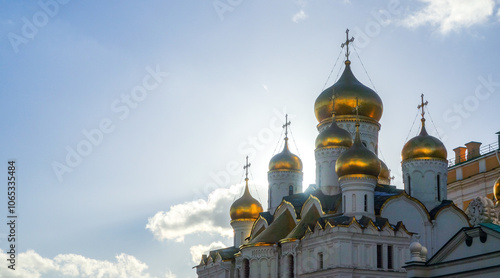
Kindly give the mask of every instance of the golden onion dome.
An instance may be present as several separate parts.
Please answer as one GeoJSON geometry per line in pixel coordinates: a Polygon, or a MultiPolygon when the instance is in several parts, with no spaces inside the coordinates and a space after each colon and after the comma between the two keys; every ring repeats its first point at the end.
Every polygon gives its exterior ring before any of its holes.
{"type": "Polygon", "coordinates": [[[350,175],[370,175],[375,177],[379,176],[381,165],[380,161],[376,155],[362,144],[359,133],[359,122],[356,125],[356,134],[354,142],[352,146],[347,150],[340,155],[336,162],[335,169],[339,177],[350,175]]]}
{"type": "Polygon", "coordinates": [[[378,178],[381,179],[390,179],[390,172],[388,167],[383,161],[379,159],[380,161],[381,169],[380,167],[380,172],[378,178]]]}
{"type": "Polygon", "coordinates": [[[322,131],[317,137],[315,143],[316,149],[330,147],[347,147],[347,148],[352,146],[352,137],[350,133],[344,129],[340,128],[337,124],[334,117],[332,117],[332,122],[330,126],[322,131]]]}
{"type": "Polygon", "coordinates": [[[495,181],[493,189],[494,197],[496,201],[496,205],[499,205],[500,203],[500,177],[495,181]]]}
{"type": "Polygon", "coordinates": [[[250,193],[248,188],[248,184],[246,184],[244,194],[240,198],[233,202],[230,208],[230,216],[232,221],[241,220],[254,220],[258,218],[260,213],[264,211],[259,201],[252,197],[250,193]]]}
{"type": "Polygon", "coordinates": [[[403,161],[414,159],[438,159],[447,160],[447,152],[446,148],[442,142],[438,139],[428,134],[425,128],[425,120],[423,117],[422,122],[422,127],[421,131],[419,135],[409,140],[404,146],[401,153],[403,161]]]}
{"type": "Polygon", "coordinates": [[[269,171],[294,171],[301,172],[303,168],[302,162],[300,158],[296,155],[290,152],[288,146],[288,138],[285,138],[285,143],[283,151],[279,153],[272,157],[269,164],[269,171]]]}
{"type": "Polygon", "coordinates": [[[370,118],[378,122],[382,115],[383,109],[383,105],[382,101],[376,92],[359,82],[353,74],[350,67],[350,62],[348,59],[345,63],[346,66],[342,75],[336,83],[322,92],[315,101],[315,114],[319,123],[330,118],[334,110],[337,116],[344,116],[346,115],[355,116],[355,112],[353,112],[356,105],[356,98],[358,98],[359,104],[359,115],[370,118]],[[331,98],[334,93],[336,97],[333,104],[331,98]]]}

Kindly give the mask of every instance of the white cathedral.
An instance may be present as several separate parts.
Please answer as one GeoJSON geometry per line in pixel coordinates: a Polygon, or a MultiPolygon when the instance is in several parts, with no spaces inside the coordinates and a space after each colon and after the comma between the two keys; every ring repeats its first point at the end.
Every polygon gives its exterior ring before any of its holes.
{"type": "Polygon", "coordinates": [[[302,192],[303,166],[300,158],[289,150],[287,132],[289,122],[285,121],[284,149],[270,160],[268,175],[268,210],[264,211],[261,204],[249,193],[247,175],[243,196],[235,201],[230,208],[231,225],[234,231],[234,246],[212,251],[201,258],[200,264],[196,266],[198,277],[416,277],[500,277],[500,226],[493,223],[477,223],[473,226],[464,212],[447,199],[447,179],[448,165],[446,148],[441,141],[426,132],[423,95],[420,106],[422,113],[420,134],[407,142],[402,149],[402,166],[404,190],[392,186],[388,168],[378,157],[378,137],[383,109],[382,101],[376,92],[358,81],[351,70],[348,39],[343,45],[347,46],[345,68],[338,81],[319,95],[314,106],[319,132],[315,142],[316,184],[302,192]]]}

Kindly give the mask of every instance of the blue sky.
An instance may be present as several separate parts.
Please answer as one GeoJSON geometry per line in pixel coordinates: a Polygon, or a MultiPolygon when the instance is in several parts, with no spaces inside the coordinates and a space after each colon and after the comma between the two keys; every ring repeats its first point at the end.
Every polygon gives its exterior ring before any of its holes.
{"type": "MultiPolygon", "coordinates": [[[[428,131],[444,141],[451,159],[454,148],[470,141],[479,141],[485,145],[497,141],[500,93],[500,24],[499,3],[492,0],[466,1],[256,1],[235,0],[192,1],[1,1],[0,34],[1,157],[5,166],[1,176],[7,180],[7,160],[16,159],[18,183],[18,227],[17,234],[18,270],[12,271],[1,265],[1,277],[96,277],[101,273],[105,277],[195,277],[193,258],[208,249],[231,245],[228,207],[241,193],[243,165],[246,154],[251,158],[251,192],[267,207],[267,165],[279,142],[284,114],[290,114],[293,136],[292,151],[300,154],[304,164],[304,188],[314,182],[314,140],[317,134],[313,105],[332,70],[328,85],[333,84],[341,68],[343,55],[335,65],[347,27],[355,38],[351,59],[353,72],[364,84],[376,89],[384,104],[379,141],[381,156],[395,175],[394,184],[401,188],[400,152],[408,136],[418,133],[418,121],[412,126],[422,92],[429,102],[428,131]]],[[[8,245],[6,224],[0,227],[0,257],[5,258],[8,245]]],[[[6,208],[7,197],[4,189],[3,201],[6,208]]],[[[5,220],[6,209],[0,215],[5,220]]]]}

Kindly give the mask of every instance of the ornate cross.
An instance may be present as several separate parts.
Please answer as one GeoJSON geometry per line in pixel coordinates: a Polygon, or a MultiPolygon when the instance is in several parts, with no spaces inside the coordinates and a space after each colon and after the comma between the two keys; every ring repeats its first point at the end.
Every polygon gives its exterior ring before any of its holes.
{"type": "Polygon", "coordinates": [[[252,164],[248,163],[248,156],[246,156],[246,163],[243,168],[244,170],[245,168],[246,174],[245,172],[246,177],[245,180],[248,181],[248,170],[251,165],[252,164]]]}
{"type": "Polygon", "coordinates": [[[336,95],[337,94],[333,93],[330,99],[332,103],[332,117],[336,116],[335,115],[335,108],[334,110],[335,106],[334,108],[335,104],[336,95]]]}
{"type": "Polygon", "coordinates": [[[352,110],[356,112],[356,118],[359,122],[359,108],[358,97],[356,97],[356,105],[354,109],[352,110]]]}
{"type": "Polygon", "coordinates": [[[341,48],[344,48],[342,47],[346,46],[346,54],[345,54],[348,61],[349,59],[349,53],[350,55],[349,48],[349,43],[350,43],[354,41],[354,37],[351,37],[351,39],[349,39],[349,34],[348,36],[349,30],[350,29],[346,29],[346,40],[345,42],[341,44],[341,48]]]}
{"type": "Polygon", "coordinates": [[[424,110],[424,106],[428,105],[428,101],[425,101],[424,103],[424,94],[421,94],[421,104],[416,107],[419,109],[421,108],[422,110],[422,114],[421,112],[422,118],[424,118],[425,111],[424,110]]]}
{"type": "Polygon", "coordinates": [[[288,114],[286,114],[286,117],[285,124],[281,127],[285,128],[285,138],[287,138],[288,131],[288,127],[291,123],[292,122],[288,121],[288,114]]]}

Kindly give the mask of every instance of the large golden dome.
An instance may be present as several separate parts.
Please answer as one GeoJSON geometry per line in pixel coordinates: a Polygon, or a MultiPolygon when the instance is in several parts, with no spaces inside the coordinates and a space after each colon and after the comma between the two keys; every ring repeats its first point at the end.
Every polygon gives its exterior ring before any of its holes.
{"type": "Polygon", "coordinates": [[[352,147],[352,137],[350,133],[344,129],[340,128],[337,124],[334,117],[332,117],[332,122],[330,126],[322,131],[317,137],[315,143],[316,149],[330,147],[352,147]]]}
{"type": "Polygon", "coordinates": [[[356,136],[353,145],[347,150],[340,155],[336,162],[335,169],[339,177],[350,175],[370,175],[375,177],[379,176],[381,166],[380,161],[376,155],[371,151],[364,146],[361,142],[359,132],[359,122],[356,127],[356,136]]]}
{"type": "Polygon", "coordinates": [[[244,194],[240,198],[233,202],[230,209],[230,216],[232,221],[243,220],[254,220],[258,218],[260,213],[264,211],[259,201],[253,198],[250,193],[248,188],[248,184],[246,184],[244,194]]]}
{"type": "Polygon", "coordinates": [[[334,109],[336,116],[347,116],[345,115],[355,116],[354,109],[356,105],[356,98],[358,98],[359,104],[359,114],[361,118],[367,117],[378,122],[382,115],[383,109],[383,105],[382,101],[376,92],[359,82],[353,74],[350,68],[350,62],[348,59],[345,63],[346,67],[342,75],[336,83],[322,92],[315,101],[315,114],[318,121],[321,122],[330,118],[334,109]],[[331,97],[334,93],[336,96],[334,102],[332,103],[331,97]]]}
{"type": "Polygon", "coordinates": [[[302,162],[300,158],[296,155],[290,152],[288,146],[288,138],[285,138],[285,143],[283,151],[279,153],[272,157],[269,164],[269,171],[292,171],[301,172],[303,168],[302,162]]]}
{"type": "Polygon", "coordinates": [[[401,153],[403,161],[411,159],[438,159],[447,160],[447,151],[443,143],[438,139],[428,134],[425,128],[425,119],[422,119],[422,127],[421,131],[419,135],[409,140],[404,146],[401,153]]]}
{"type": "Polygon", "coordinates": [[[496,205],[499,205],[500,203],[500,177],[495,181],[493,189],[494,197],[496,201],[496,205]]]}

